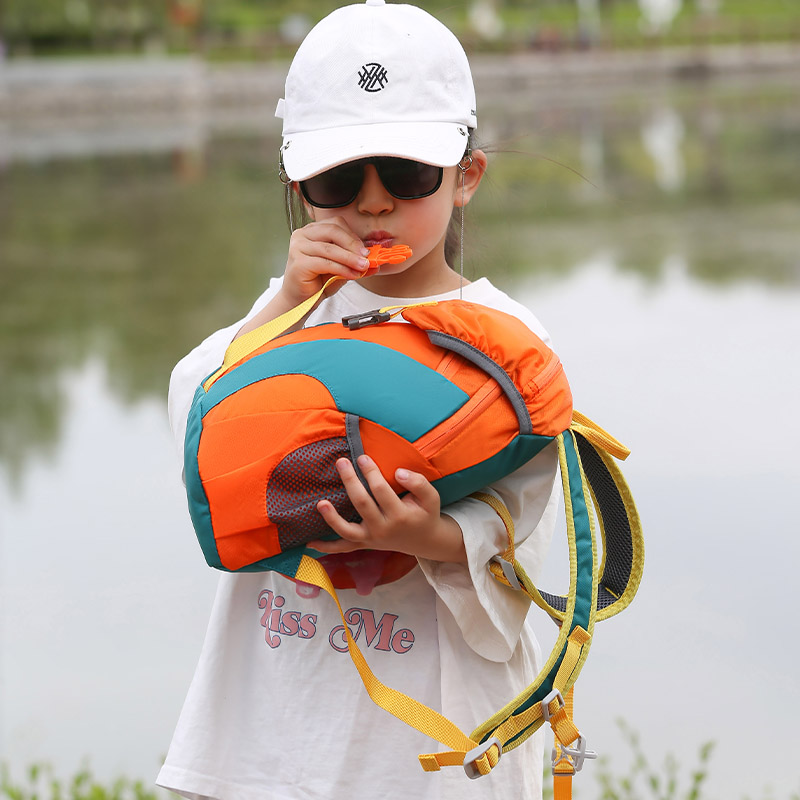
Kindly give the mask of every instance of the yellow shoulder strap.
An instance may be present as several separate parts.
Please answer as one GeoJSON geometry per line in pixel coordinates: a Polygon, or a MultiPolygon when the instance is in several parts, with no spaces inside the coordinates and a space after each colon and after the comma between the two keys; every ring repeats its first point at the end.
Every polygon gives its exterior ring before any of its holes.
{"type": "MultiPolygon", "coordinates": [[[[234,365],[261,347],[287,331],[303,319],[314,307],[331,285],[337,281],[345,279],[338,276],[332,276],[317,293],[278,317],[235,339],[227,349],[221,366],[204,382],[203,387],[205,391],[234,365]]],[[[369,317],[374,314],[386,315],[386,319],[394,317],[407,308],[422,306],[438,305],[435,300],[419,303],[385,307],[366,314],[353,315],[353,317],[369,317]]]]}
{"type": "MultiPolygon", "coordinates": [[[[416,700],[383,684],[372,672],[354,639],[347,623],[335,589],[323,566],[310,556],[303,556],[295,576],[299,580],[318,587],[331,596],[338,608],[341,616],[351,658],[371,699],[379,706],[410,726],[450,748],[447,765],[463,764],[470,777],[488,774],[498,761],[501,753],[499,745],[493,747],[492,742],[482,745],[465,735],[455,724],[439,713],[416,700]]],[[[432,756],[420,756],[421,765],[425,771],[439,770],[439,765],[432,756]]]]}
{"type": "Polygon", "coordinates": [[[322,297],[327,288],[337,281],[342,279],[336,275],[327,280],[323,287],[316,293],[300,304],[274,319],[247,333],[235,339],[230,345],[226,351],[222,365],[205,381],[203,386],[206,392],[230,367],[257,349],[283,333],[302,320],[314,307],[322,297]]]}
{"type": "MultiPolygon", "coordinates": [[[[572,780],[576,771],[574,763],[567,751],[566,745],[560,741],[558,733],[554,731],[554,744],[552,758],[553,792],[553,800],[572,800],[572,780]]],[[[565,703],[565,713],[571,719],[573,718],[574,702],[574,685],[564,697],[565,703]]]]}

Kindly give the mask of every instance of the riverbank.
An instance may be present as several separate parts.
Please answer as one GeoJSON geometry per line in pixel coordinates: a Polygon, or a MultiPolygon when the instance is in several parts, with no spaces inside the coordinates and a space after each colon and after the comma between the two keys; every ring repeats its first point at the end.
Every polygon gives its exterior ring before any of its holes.
{"type": "MultiPolygon", "coordinates": [[[[66,117],[120,113],[189,111],[273,106],[282,93],[286,69],[285,62],[262,64],[213,64],[194,58],[122,58],[118,59],[12,60],[0,64],[0,120],[59,120],[66,117]]],[[[480,54],[471,58],[478,96],[484,86],[492,92],[514,93],[522,88],[557,88],[640,83],[644,81],[677,81],[691,79],[800,72],[800,46],[791,44],[773,44],[754,46],[720,46],[652,49],[635,51],[589,51],[498,55],[480,54]]]]}

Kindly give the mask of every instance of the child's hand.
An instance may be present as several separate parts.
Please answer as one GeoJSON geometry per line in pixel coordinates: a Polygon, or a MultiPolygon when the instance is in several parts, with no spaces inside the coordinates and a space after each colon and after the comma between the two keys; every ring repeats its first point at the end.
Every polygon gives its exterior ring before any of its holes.
{"type": "Polygon", "coordinates": [[[359,237],[355,235],[342,217],[333,217],[321,222],[312,222],[294,231],[291,237],[282,290],[288,300],[294,307],[319,291],[329,277],[336,275],[346,279],[357,279],[375,273],[378,267],[371,267],[367,258],[368,251],[359,237]]]}
{"type": "MultiPolygon", "coordinates": [[[[287,264],[281,289],[263,309],[242,326],[234,338],[241,336],[289,311],[318,292],[332,275],[337,275],[346,279],[356,279],[374,274],[379,268],[371,265],[366,257],[368,251],[360,238],[354,234],[343,218],[333,217],[323,222],[312,222],[296,230],[291,236],[287,264]]],[[[340,283],[330,289],[331,294],[344,284],[340,283]]],[[[293,329],[301,326],[301,320],[293,329]]]]}
{"type": "Polygon", "coordinates": [[[330,528],[340,536],[340,540],[310,542],[308,546],[323,553],[338,553],[362,549],[391,550],[438,561],[465,562],[466,556],[461,529],[453,518],[440,513],[440,499],[437,491],[423,475],[406,470],[397,470],[395,478],[408,493],[402,497],[398,496],[382,475],[374,461],[363,454],[357,462],[372,492],[372,497],[361,483],[351,463],[346,459],[338,459],[336,466],[351,502],[363,520],[359,523],[352,523],[343,519],[328,500],[318,502],[317,508],[330,528]]]}

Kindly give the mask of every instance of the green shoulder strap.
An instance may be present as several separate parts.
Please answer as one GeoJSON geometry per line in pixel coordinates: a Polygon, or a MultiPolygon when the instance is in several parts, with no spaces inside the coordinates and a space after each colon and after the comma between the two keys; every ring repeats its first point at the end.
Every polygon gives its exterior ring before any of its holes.
{"type": "Polygon", "coordinates": [[[570,588],[566,596],[550,594],[537,589],[514,556],[513,524],[503,504],[492,495],[477,495],[478,499],[491,504],[503,519],[509,533],[509,548],[489,566],[496,578],[510,587],[523,591],[556,621],[560,629],[549,659],[532,684],[471,734],[470,738],[485,743],[495,740],[504,753],[518,746],[548,720],[560,743],[568,746],[578,741],[585,758],[585,746],[565,707],[564,697],[574,684],[588,655],[595,622],[613,616],[629,604],[637,591],[643,570],[644,550],[640,520],[627,485],[614,459],[627,457],[630,451],[586,417],[575,412],[571,428],[557,437],[560,469],[564,496],[570,564],[570,588]],[[603,548],[602,559],[598,564],[596,528],[592,508],[596,513],[603,548]]]}

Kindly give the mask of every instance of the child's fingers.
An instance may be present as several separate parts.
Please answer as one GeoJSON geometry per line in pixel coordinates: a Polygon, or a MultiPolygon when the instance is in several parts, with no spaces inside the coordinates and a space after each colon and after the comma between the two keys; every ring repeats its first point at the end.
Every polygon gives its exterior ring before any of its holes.
{"type": "MultiPolygon", "coordinates": [[[[358,466],[368,485],[371,495],[367,494],[380,511],[382,516],[387,516],[399,507],[400,500],[396,492],[386,480],[374,460],[366,455],[360,455],[358,459],[358,466]]],[[[357,506],[356,508],[364,518],[364,514],[357,506]]]]}
{"type": "MultiPolygon", "coordinates": [[[[381,517],[390,517],[402,514],[404,503],[413,502],[429,513],[439,513],[440,499],[437,491],[422,474],[403,469],[397,469],[395,476],[403,489],[409,493],[403,500],[384,477],[374,460],[365,454],[358,457],[358,466],[369,487],[369,494],[362,485],[357,487],[353,483],[353,491],[362,503],[360,507],[348,489],[348,494],[355,507],[365,521],[370,522],[370,514],[375,521],[379,521],[381,517]]],[[[350,463],[346,461],[347,467],[357,481],[355,471],[350,463]]]]}
{"type": "Polygon", "coordinates": [[[334,275],[349,279],[357,279],[363,276],[369,269],[369,264],[367,260],[345,249],[331,243],[309,241],[302,244],[301,248],[289,255],[293,259],[297,269],[309,276],[327,276],[334,275]]]}
{"type": "Polygon", "coordinates": [[[322,500],[317,505],[317,509],[322,516],[329,528],[340,536],[340,540],[315,540],[307,543],[307,546],[325,554],[349,552],[363,547],[361,528],[355,523],[350,523],[339,515],[334,506],[327,500],[322,500]]]}
{"type": "Polygon", "coordinates": [[[353,231],[343,217],[338,216],[319,222],[313,221],[302,227],[295,230],[293,236],[304,236],[313,240],[319,240],[330,241],[354,252],[368,251],[363,242],[353,231]]]}
{"type": "Polygon", "coordinates": [[[338,268],[343,266],[352,270],[360,276],[369,268],[368,251],[360,238],[356,236],[343,220],[338,217],[322,223],[311,223],[303,228],[296,230],[292,237],[296,240],[300,250],[304,255],[325,260],[334,274],[340,274],[338,268]]]}
{"type": "Polygon", "coordinates": [[[348,278],[350,274],[356,277],[363,275],[370,267],[368,259],[336,244],[329,242],[321,242],[309,241],[303,252],[305,256],[325,261],[325,272],[333,274],[341,274],[348,278]]]}
{"type": "MultiPolygon", "coordinates": [[[[332,503],[325,498],[317,503],[317,510],[322,516],[329,528],[341,537],[339,541],[318,540],[308,543],[308,546],[327,554],[346,552],[367,547],[368,529],[360,523],[351,522],[342,517],[332,503]]],[[[355,489],[351,485],[351,489],[356,493],[355,489]]]]}
{"type": "MultiPolygon", "coordinates": [[[[348,496],[354,508],[368,526],[381,522],[383,517],[379,499],[374,495],[378,482],[374,475],[370,478],[368,474],[364,472],[364,466],[370,467],[362,463],[363,455],[359,460],[359,466],[370,487],[369,492],[365,487],[358,476],[354,467],[350,461],[344,458],[337,460],[336,467],[348,496]]],[[[396,500],[396,496],[389,486],[389,490],[396,500]]],[[[379,473],[379,478],[383,480],[379,473]]]]}
{"type": "Polygon", "coordinates": [[[395,473],[395,479],[409,494],[406,499],[410,496],[426,511],[432,513],[439,513],[441,502],[439,494],[435,487],[420,473],[404,469],[398,469],[395,473]]]}

